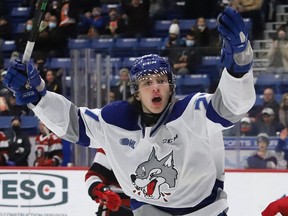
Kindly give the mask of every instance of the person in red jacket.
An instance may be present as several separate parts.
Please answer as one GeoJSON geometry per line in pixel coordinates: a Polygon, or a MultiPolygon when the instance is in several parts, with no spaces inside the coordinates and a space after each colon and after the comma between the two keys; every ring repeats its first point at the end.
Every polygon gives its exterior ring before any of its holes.
{"type": "Polygon", "coordinates": [[[92,165],[87,172],[85,176],[85,180],[89,195],[95,202],[100,204],[98,209],[97,216],[133,216],[132,210],[130,208],[130,198],[123,193],[117,180],[110,166],[104,151],[102,148],[98,148],[95,156],[94,161],[92,165]]]}
{"type": "Polygon", "coordinates": [[[35,142],[35,149],[36,158],[34,162],[34,166],[60,166],[62,162],[63,158],[63,154],[62,149],[63,148],[62,144],[62,140],[53,133],[41,122],[39,122],[39,126],[40,134],[36,137],[35,142]]]}
{"type": "Polygon", "coordinates": [[[9,146],[7,138],[3,132],[1,130],[0,132],[0,166],[6,166],[7,160],[8,162],[8,158],[9,146]]]}
{"type": "Polygon", "coordinates": [[[279,213],[283,216],[288,216],[288,196],[287,196],[279,199],[270,203],[265,209],[262,213],[262,216],[274,216],[278,213],[279,213]]]}

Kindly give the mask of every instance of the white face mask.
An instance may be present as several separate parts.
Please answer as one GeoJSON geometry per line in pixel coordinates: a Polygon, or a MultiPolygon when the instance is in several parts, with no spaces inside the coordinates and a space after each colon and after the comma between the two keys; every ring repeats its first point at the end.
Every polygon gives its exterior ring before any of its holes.
{"type": "Polygon", "coordinates": [[[186,45],[187,47],[191,47],[194,46],[195,42],[194,40],[186,40],[186,45]]]}
{"type": "Polygon", "coordinates": [[[50,29],[52,29],[56,27],[56,23],[52,22],[48,22],[50,23],[48,24],[50,29]]]}
{"type": "Polygon", "coordinates": [[[32,25],[26,25],[26,29],[27,31],[31,31],[32,29],[32,25]]]}
{"type": "Polygon", "coordinates": [[[203,30],[205,29],[205,26],[198,26],[198,29],[202,31],[203,30]]]}

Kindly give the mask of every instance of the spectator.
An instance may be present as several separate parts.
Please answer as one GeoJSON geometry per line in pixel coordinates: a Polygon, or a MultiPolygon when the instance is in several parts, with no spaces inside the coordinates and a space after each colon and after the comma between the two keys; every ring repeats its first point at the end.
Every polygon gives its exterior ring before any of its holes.
{"type": "Polygon", "coordinates": [[[270,141],[268,135],[264,133],[260,133],[257,137],[257,142],[258,150],[252,155],[248,157],[245,165],[243,166],[247,169],[276,169],[277,165],[277,159],[276,155],[272,152],[268,150],[268,146],[270,141]]]}
{"type": "Polygon", "coordinates": [[[123,33],[127,32],[126,31],[126,26],[125,22],[121,16],[119,16],[117,11],[116,8],[110,8],[108,12],[108,20],[103,34],[113,38],[119,37],[123,37],[123,33]]]}
{"type": "Polygon", "coordinates": [[[8,141],[6,135],[5,136],[4,132],[0,131],[0,166],[6,166],[6,162],[8,161],[9,157],[8,158],[9,146],[8,141]]]}
{"type": "Polygon", "coordinates": [[[274,91],[272,88],[265,88],[263,92],[263,101],[262,105],[253,107],[254,108],[250,111],[249,112],[250,116],[257,119],[261,114],[262,110],[267,107],[273,109],[275,116],[274,118],[278,121],[279,111],[279,103],[276,101],[274,91]]]}
{"type": "Polygon", "coordinates": [[[49,88],[49,91],[55,92],[59,94],[62,94],[62,88],[61,77],[59,77],[57,78],[55,73],[52,69],[48,69],[46,73],[45,80],[47,91],[49,88]]]}
{"type": "Polygon", "coordinates": [[[127,21],[127,33],[124,35],[127,37],[134,37],[138,38],[143,37],[148,37],[150,34],[151,25],[150,24],[149,14],[150,4],[150,0],[143,0],[141,4],[141,0],[131,0],[131,4],[127,4],[125,0],[121,0],[121,6],[123,13],[122,18],[127,21]]]}
{"type": "Polygon", "coordinates": [[[39,127],[40,133],[35,139],[35,149],[36,158],[34,162],[34,166],[50,166],[54,167],[62,165],[61,164],[63,159],[62,144],[62,140],[53,133],[49,131],[49,129],[41,122],[39,122],[39,127]]]}
{"type": "Polygon", "coordinates": [[[288,141],[287,143],[288,129],[286,128],[285,128],[281,131],[280,135],[277,145],[275,149],[275,151],[279,153],[283,153],[283,159],[285,160],[286,164],[285,168],[288,169],[288,141]]]}
{"type": "MultiPolygon", "coordinates": [[[[211,18],[212,18],[213,15],[215,15],[216,5],[217,1],[205,0],[200,0],[202,1],[196,0],[185,0],[185,7],[183,7],[183,17],[186,19],[197,19],[198,17],[211,18]]],[[[222,9],[221,13],[223,11],[222,9]]]]}
{"type": "Polygon", "coordinates": [[[110,166],[105,153],[103,149],[97,149],[97,152],[95,156],[94,161],[92,165],[89,169],[85,176],[85,180],[89,195],[96,203],[100,203],[98,210],[97,215],[101,215],[102,211],[104,211],[104,207],[109,208],[105,214],[105,215],[114,216],[133,216],[132,210],[128,210],[130,207],[130,198],[122,192],[119,193],[120,186],[110,166]],[[122,205],[127,207],[125,208],[118,208],[122,205]],[[112,189],[113,188],[119,192],[114,192],[112,189]]]}
{"type": "Polygon", "coordinates": [[[149,17],[152,23],[154,23],[155,20],[159,20],[167,18],[165,16],[165,11],[166,7],[165,2],[166,4],[165,0],[150,0],[149,15],[149,17]]]}
{"type": "Polygon", "coordinates": [[[4,39],[5,40],[11,40],[13,39],[11,33],[11,29],[9,21],[4,17],[0,17],[0,38],[4,39]]]}
{"type": "Polygon", "coordinates": [[[262,110],[260,118],[258,119],[257,120],[255,124],[254,133],[265,133],[269,135],[270,136],[277,136],[284,127],[284,126],[275,119],[275,114],[272,108],[267,107],[262,110]]]}
{"type": "Polygon", "coordinates": [[[105,33],[105,28],[107,21],[105,17],[101,15],[103,13],[102,12],[101,8],[97,6],[92,9],[92,13],[91,11],[84,12],[86,13],[80,15],[80,21],[78,25],[78,30],[79,34],[78,34],[77,38],[86,38],[90,39],[97,38],[101,35],[105,33]]]}
{"type": "Polygon", "coordinates": [[[22,122],[20,118],[16,116],[12,118],[11,123],[11,128],[4,132],[8,140],[9,146],[9,150],[8,155],[9,159],[8,164],[11,166],[28,166],[28,160],[31,148],[31,144],[29,139],[25,132],[21,129],[22,122]]]}
{"type": "Polygon", "coordinates": [[[195,26],[192,27],[192,30],[195,31],[196,37],[195,36],[196,42],[196,44],[201,47],[206,47],[210,45],[210,37],[211,37],[209,29],[207,27],[206,23],[206,19],[202,17],[198,17],[200,18],[197,18],[195,26]]]}
{"type": "Polygon", "coordinates": [[[220,43],[216,28],[214,29],[210,29],[207,27],[206,20],[204,17],[200,17],[196,19],[196,24],[190,28],[194,33],[195,31],[195,42],[198,47],[202,47],[202,51],[204,55],[214,55],[215,51],[215,48],[217,48],[216,51],[217,55],[219,55],[219,51],[218,47],[220,46],[220,43]]]}
{"type": "Polygon", "coordinates": [[[231,3],[233,8],[235,8],[241,14],[243,18],[249,18],[251,19],[253,24],[252,29],[252,39],[262,39],[263,37],[264,23],[264,18],[265,14],[262,10],[263,2],[266,0],[257,0],[253,1],[241,0],[232,0],[231,3]]]}
{"type": "Polygon", "coordinates": [[[269,59],[269,66],[268,70],[275,73],[275,72],[279,73],[288,72],[288,42],[287,33],[285,29],[280,27],[277,31],[277,38],[273,41],[269,50],[267,54],[267,58],[269,59]]]}
{"type": "Polygon", "coordinates": [[[27,110],[27,106],[21,106],[16,104],[16,99],[14,95],[10,93],[11,94],[7,94],[7,96],[5,98],[6,102],[8,107],[6,108],[8,109],[3,112],[1,112],[1,115],[4,116],[19,116],[17,117],[29,115],[30,112],[28,108],[27,110]]]}
{"type": "Polygon", "coordinates": [[[42,55],[45,58],[58,57],[62,57],[66,56],[67,39],[66,38],[62,28],[59,27],[57,17],[53,15],[51,15],[48,21],[48,26],[43,32],[39,33],[39,39],[38,37],[37,42],[35,45],[35,49],[38,53],[38,55],[42,55]]]}
{"type": "Polygon", "coordinates": [[[61,4],[59,0],[53,0],[51,4],[49,6],[48,10],[51,14],[52,15],[56,16],[58,20],[60,20],[61,8],[61,4]]]}
{"type": "Polygon", "coordinates": [[[175,47],[182,47],[184,46],[184,42],[181,37],[180,32],[179,20],[175,19],[171,22],[168,33],[168,37],[165,38],[163,42],[162,49],[163,50],[164,50],[175,47]]]}
{"type": "Polygon", "coordinates": [[[119,72],[119,80],[116,84],[116,85],[111,87],[111,89],[116,95],[116,100],[125,100],[131,96],[130,91],[129,74],[129,70],[126,68],[122,68],[119,72]]]}
{"type": "Polygon", "coordinates": [[[62,0],[62,4],[60,7],[60,17],[59,26],[62,30],[64,34],[65,38],[76,38],[77,36],[77,21],[75,18],[77,17],[72,17],[71,15],[75,13],[76,10],[77,12],[77,4],[75,0],[71,1],[67,0],[62,0]]]}
{"type": "Polygon", "coordinates": [[[185,40],[185,45],[187,45],[183,48],[179,48],[179,52],[180,54],[174,63],[171,62],[175,74],[189,74],[196,73],[194,72],[198,65],[200,65],[202,61],[202,55],[199,49],[197,49],[197,45],[195,43],[195,34],[191,31],[186,35],[185,40]]]}
{"type": "Polygon", "coordinates": [[[255,130],[253,130],[254,124],[249,117],[243,117],[238,124],[235,124],[235,126],[224,131],[223,130],[223,135],[226,136],[236,136],[243,137],[252,136],[256,136],[255,130]]]}
{"type": "Polygon", "coordinates": [[[15,39],[16,47],[18,52],[23,53],[25,49],[26,45],[27,42],[30,36],[32,29],[33,25],[33,21],[32,19],[28,19],[25,24],[25,27],[24,32],[17,34],[16,38],[15,39]]]}
{"type": "Polygon", "coordinates": [[[180,48],[185,46],[185,42],[180,36],[180,29],[179,24],[177,19],[173,20],[169,28],[168,36],[164,39],[163,44],[161,48],[161,51],[163,56],[167,56],[169,61],[170,65],[173,65],[176,61],[177,63],[179,56],[179,52],[180,54],[182,50],[180,48]]]}
{"type": "Polygon", "coordinates": [[[282,97],[282,99],[280,103],[279,114],[279,119],[280,123],[284,125],[286,127],[288,127],[288,93],[284,93],[282,97]]]}

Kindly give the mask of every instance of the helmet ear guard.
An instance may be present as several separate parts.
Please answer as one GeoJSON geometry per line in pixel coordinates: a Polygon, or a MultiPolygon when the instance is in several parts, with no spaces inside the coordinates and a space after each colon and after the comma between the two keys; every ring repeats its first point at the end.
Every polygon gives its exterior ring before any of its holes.
{"type": "Polygon", "coordinates": [[[130,90],[132,95],[136,93],[138,90],[138,84],[141,79],[145,76],[152,75],[160,75],[158,76],[166,75],[168,76],[168,80],[169,84],[174,86],[173,91],[173,95],[176,87],[175,76],[172,71],[171,67],[168,61],[162,57],[158,55],[154,54],[149,54],[151,55],[145,55],[136,59],[133,65],[130,70],[129,76],[131,85],[130,86],[130,90]]]}

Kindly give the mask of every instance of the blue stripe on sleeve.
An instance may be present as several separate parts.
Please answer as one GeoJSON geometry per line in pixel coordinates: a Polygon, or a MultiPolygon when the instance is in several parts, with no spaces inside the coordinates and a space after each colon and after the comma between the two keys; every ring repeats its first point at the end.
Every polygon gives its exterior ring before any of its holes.
{"type": "Polygon", "coordinates": [[[89,116],[95,120],[99,122],[99,118],[96,114],[89,110],[85,110],[85,114],[89,116]]]}
{"type": "Polygon", "coordinates": [[[87,136],[86,131],[86,130],[83,119],[82,118],[80,113],[80,109],[78,112],[79,121],[78,119],[79,125],[79,141],[78,139],[77,144],[79,144],[83,146],[89,146],[90,144],[90,138],[87,136]]]}
{"type": "Polygon", "coordinates": [[[215,123],[219,123],[224,127],[228,127],[233,125],[233,123],[232,123],[219,115],[215,110],[213,107],[211,101],[208,105],[208,106],[206,114],[207,118],[209,119],[215,123]]]}

